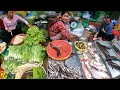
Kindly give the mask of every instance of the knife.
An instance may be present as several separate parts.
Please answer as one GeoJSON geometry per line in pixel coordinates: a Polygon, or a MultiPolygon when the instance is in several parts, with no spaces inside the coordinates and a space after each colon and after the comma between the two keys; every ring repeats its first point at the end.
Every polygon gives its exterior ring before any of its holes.
{"type": "Polygon", "coordinates": [[[51,44],[53,43],[50,43],[51,49],[52,47],[55,51],[56,49],[57,54],[57,58],[58,56],[60,59],[61,53],[60,55],[60,50],[56,47],[51,44]]]}

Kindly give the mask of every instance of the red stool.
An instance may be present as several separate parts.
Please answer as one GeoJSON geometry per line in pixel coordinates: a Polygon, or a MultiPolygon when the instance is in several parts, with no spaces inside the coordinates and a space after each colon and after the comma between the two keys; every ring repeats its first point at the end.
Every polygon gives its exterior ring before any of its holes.
{"type": "Polygon", "coordinates": [[[114,34],[117,39],[119,39],[120,33],[120,31],[116,30],[112,30],[112,34],[114,34]]]}
{"type": "Polygon", "coordinates": [[[2,18],[1,20],[0,18],[0,29],[5,29],[3,22],[2,18]]]}

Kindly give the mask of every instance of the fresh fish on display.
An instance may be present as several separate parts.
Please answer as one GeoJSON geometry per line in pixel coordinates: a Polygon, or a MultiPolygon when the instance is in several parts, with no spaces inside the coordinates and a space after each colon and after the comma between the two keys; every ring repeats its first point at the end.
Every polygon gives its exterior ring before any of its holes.
{"type": "Polygon", "coordinates": [[[91,74],[88,70],[87,67],[84,62],[80,62],[82,63],[82,67],[85,75],[87,79],[92,79],[92,75],[91,74]]]}
{"type": "Polygon", "coordinates": [[[118,59],[114,56],[112,57],[111,55],[111,57],[106,59],[107,62],[112,61],[119,61],[120,63],[120,59],[118,59]]]}
{"type": "Polygon", "coordinates": [[[107,46],[105,46],[101,44],[98,42],[96,42],[97,44],[106,49],[111,49],[111,47],[107,46]]]}
{"type": "Polygon", "coordinates": [[[48,63],[48,78],[51,79],[82,79],[83,77],[81,71],[81,69],[79,68],[75,69],[72,67],[73,68],[68,67],[65,65],[65,61],[56,61],[49,58],[48,63]]]}
{"type": "Polygon", "coordinates": [[[97,45],[102,52],[105,57],[105,58],[109,58],[110,56],[108,51],[104,48],[103,48],[99,42],[96,42],[97,45]]]}
{"type": "MultiPolygon", "coordinates": [[[[95,47],[90,46],[88,50],[83,53],[83,60],[79,60],[81,61],[83,70],[85,75],[87,79],[106,79],[111,77],[108,75],[108,71],[106,67],[103,63],[100,62],[101,59],[99,55],[98,55],[96,50],[94,49],[95,47]]],[[[103,49],[105,53],[107,56],[107,57],[110,56],[106,54],[107,53],[107,49],[106,52],[103,48],[104,47],[104,48],[108,48],[110,47],[103,46],[102,47],[99,43],[98,47],[99,45],[101,49],[102,48],[103,49]]]]}
{"type": "Polygon", "coordinates": [[[107,70],[105,66],[99,63],[99,65],[98,65],[97,61],[95,65],[95,62],[92,63],[90,63],[91,66],[95,68],[99,71],[102,71],[107,72],[107,70]]]}
{"type": "Polygon", "coordinates": [[[56,47],[51,44],[53,43],[50,43],[51,48],[53,48],[57,53],[57,57],[60,57],[61,55],[60,50],[56,47]]]}
{"type": "Polygon", "coordinates": [[[93,78],[98,79],[104,79],[99,75],[97,74],[95,69],[93,68],[90,70],[93,77],[93,78]]]}
{"type": "Polygon", "coordinates": [[[120,51],[114,44],[110,42],[111,45],[114,49],[118,56],[119,58],[120,56],[120,51]]]}
{"type": "Polygon", "coordinates": [[[93,67],[92,66],[91,72],[94,78],[97,79],[109,79],[110,78],[107,73],[99,71],[98,71],[93,67]]]}
{"type": "Polygon", "coordinates": [[[112,68],[113,69],[114,68],[118,70],[120,70],[120,66],[117,64],[111,61],[108,62],[108,63],[112,68]]]}
{"type": "MultiPolygon", "coordinates": [[[[114,56],[110,56],[108,51],[107,53],[106,50],[100,47],[98,43],[98,45],[99,47],[105,56],[106,58],[107,63],[108,61],[108,65],[109,65],[113,68],[120,70],[120,66],[117,64],[111,61],[119,61],[119,59],[118,59],[114,56]]],[[[114,45],[111,44],[115,50],[116,50],[114,46],[114,45]]],[[[118,51],[118,50],[117,49],[117,51],[118,51]]]]}
{"type": "Polygon", "coordinates": [[[83,53],[83,56],[85,60],[89,59],[88,55],[85,53],[83,53]]]}

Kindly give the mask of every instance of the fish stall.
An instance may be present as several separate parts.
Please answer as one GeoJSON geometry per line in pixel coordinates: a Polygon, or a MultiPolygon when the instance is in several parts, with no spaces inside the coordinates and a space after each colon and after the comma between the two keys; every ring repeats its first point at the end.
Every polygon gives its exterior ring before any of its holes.
{"type": "Polygon", "coordinates": [[[9,44],[5,42],[0,40],[0,79],[119,79],[120,77],[120,41],[113,41],[115,42],[107,41],[98,41],[100,40],[93,41],[93,33],[97,32],[96,31],[96,28],[101,24],[99,23],[102,19],[100,20],[96,18],[94,18],[95,20],[91,19],[87,19],[83,18],[84,20],[78,16],[77,17],[73,17],[73,22],[71,19],[70,27],[68,27],[70,32],[73,34],[78,36],[80,38],[69,42],[66,40],[57,40],[51,41],[49,36],[49,32],[48,31],[49,27],[54,20],[57,14],[55,12],[51,11],[40,11],[36,13],[36,11],[32,11],[34,12],[29,12],[27,16],[24,17],[33,26],[29,28],[25,25],[22,25],[23,34],[19,34],[15,36],[14,36],[9,44]]]}
{"type": "Polygon", "coordinates": [[[103,41],[98,41],[100,42],[96,42],[96,46],[98,47],[98,50],[100,54],[103,59],[103,60],[108,68],[112,76],[112,78],[116,78],[120,76],[120,68],[119,70],[120,66],[119,67],[120,63],[120,48],[119,50],[120,43],[118,42],[103,41]]]}
{"type": "Polygon", "coordinates": [[[48,78],[51,79],[84,79],[84,73],[83,73],[79,59],[72,46],[72,43],[70,42],[68,42],[64,40],[56,40],[54,41],[50,42],[47,47],[47,52],[49,57],[48,60],[48,78]],[[58,48],[60,51],[58,52],[60,52],[58,56],[57,55],[55,50],[57,50],[54,48],[58,48]],[[52,43],[53,47],[50,46],[51,42],[52,43]]]}
{"type": "MultiPolygon", "coordinates": [[[[102,56],[105,55],[98,50],[100,50],[96,43],[99,43],[101,45],[99,42],[89,42],[87,43],[82,41],[68,42],[64,40],[57,40],[50,42],[47,47],[47,52],[49,57],[48,60],[48,78],[51,79],[109,79],[114,78],[120,74],[118,73],[115,74],[110,68],[105,61],[105,57],[102,56]],[[50,45],[52,42],[52,46],[50,45]],[[60,51],[56,50],[59,49],[60,51]]],[[[116,53],[112,54],[113,56],[112,55],[113,59],[116,55],[116,53]]],[[[103,47],[108,48],[110,48],[111,47],[105,46],[103,44],[103,47]]],[[[111,52],[114,52],[113,48],[111,52]]],[[[107,58],[109,59],[108,56],[107,58]]],[[[117,58],[118,60],[118,57],[117,58]]]]}
{"type": "MultiPolygon", "coordinates": [[[[87,48],[87,49],[83,51],[82,50],[82,55],[78,55],[80,63],[81,63],[82,69],[84,73],[85,78],[88,79],[108,79],[112,78],[111,74],[108,69],[102,58],[100,56],[94,44],[95,43],[89,42],[87,44],[86,42],[87,48]]],[[[81,52],[76,49],[76,53],[80,54],[81,52]]],[[[76,45],[78,44],[77,42],[76,45]]],[[[80,45],[80,42],[79,43],[80,45]]],[[[75,44],[74,45],[75,47],[75,44]]]]}

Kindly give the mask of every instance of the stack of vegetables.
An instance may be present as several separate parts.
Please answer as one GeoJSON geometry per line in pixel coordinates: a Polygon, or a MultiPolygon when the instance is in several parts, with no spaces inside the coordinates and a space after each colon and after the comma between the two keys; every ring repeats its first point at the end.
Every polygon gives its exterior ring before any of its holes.
{"type": "Polygon", "coordinates": [[[10,45],[8,49],[8,55],[5,55],[4,58],[4,64],[3,62],[2,66],[6,71],[8,74],[9,72],[13,74],[15,73],[14,70],[16,68],[21,65],[25,64],[26,63],[32,62],[33,63],[37,63],[41,65],[43,64],[43,61],[46,55],[46,48],[39,43],[42,43],[46,41],[46,39],[43,34],[43,31],[38,28],[39,27],[33,26],[32,27],[28,29],[26,36],[24,39],[24,43],[20,45],[12,45],[12,46],[10,45]]]}

